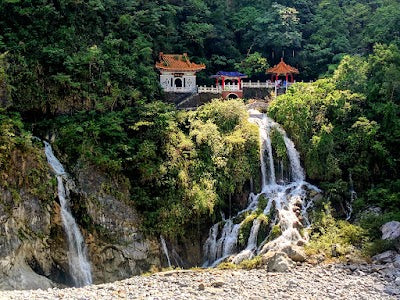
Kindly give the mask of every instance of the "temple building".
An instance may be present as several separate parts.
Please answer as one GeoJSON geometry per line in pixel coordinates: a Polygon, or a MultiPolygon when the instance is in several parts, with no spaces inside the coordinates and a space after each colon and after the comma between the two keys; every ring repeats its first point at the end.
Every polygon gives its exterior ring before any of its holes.
{"type": "Polygon", "coordinates": [[[159,55],[159,62],[156,63],[156,68],[161,72],[160,79],[160,83],[162,88],[165,92],[186,93],[193,93],[197,92],[196,73],[206,68],[205,64],[198,64],[190,62],[189,58],[187,53],[179,54],[165,54],[161,52],[159,55]]]}

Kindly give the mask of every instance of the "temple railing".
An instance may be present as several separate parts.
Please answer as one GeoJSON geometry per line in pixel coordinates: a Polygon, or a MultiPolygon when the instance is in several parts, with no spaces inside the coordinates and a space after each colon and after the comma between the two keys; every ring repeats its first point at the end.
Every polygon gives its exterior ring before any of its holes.
{"type": "Polygon", "coordinates": [[[196,87],[192,88],[194,87],[165,87],[163,88],[164,92],[184,93],[191,93],[196,92],[196,87]]]}
{"type": "Polygon", "coordinates": [[[247,82],[242,82],[242,86],[248,88],[273,88],[275,87],[275,83],[270,81],[262,82],[259,81],[255,82],[249,81],[247,82]]]}
{"type": "Polygon", "coordinates": [[[211,87],[205,86],[198,86],[198,93],[209,93],[218,94],[222,93],[222,90],[220,86],[214,87],[216,86],[209,86],[211,87]]]}
{"type": "Polygon", "coordinates": [[[241,90],[239,85],[235,84],[227,84],[225,85],[223,90],[226,91],[239,91],[241,90]]]}
{"type": "MultiPolygon", "coordinates": [[[[241,87],[237,84],[226,84],[223,89],[221,85],[215,86],[197,86],[197,93],[205,93],[220,94],[224,91],[242,91],[243,88],[251,88],[274,89],[284,89],[290,86],[296,82],[291,83],[291,82],[284,83],[283,81],[278,81],[272,82],[268,80],[264,82],[258,81],[254,82],[250,81],[246,82],[241,82],[241,87]]],[[[170,92],[196,92],[196,90],[192,91],[185,88],[177,88],[172,87],[163,91],[170,92]]]]}

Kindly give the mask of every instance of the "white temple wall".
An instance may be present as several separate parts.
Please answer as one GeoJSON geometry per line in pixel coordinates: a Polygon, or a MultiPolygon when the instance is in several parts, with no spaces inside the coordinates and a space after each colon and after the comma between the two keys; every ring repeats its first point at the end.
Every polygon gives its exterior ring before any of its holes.
{"type": "Polygon", "coordinates": [[[160,76],[160,82],[162,89],[166,92],[180,92],[184,93],[193,92],[197,90],[196,76],[194,72],[183,72],[179,73],[175,72],[176,73],[168,72],[163,72],[160,76]]]}

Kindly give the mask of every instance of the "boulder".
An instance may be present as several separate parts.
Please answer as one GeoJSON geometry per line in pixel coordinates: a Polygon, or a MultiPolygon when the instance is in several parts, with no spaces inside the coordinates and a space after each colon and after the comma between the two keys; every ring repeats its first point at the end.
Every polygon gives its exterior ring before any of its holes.
{"type": "Polygon", "coordinates": [[[287,255],[292,261],[297,262],[302,262],[306,261],[307,256],[306,255],[302,247],[301,247],[294,245],[289,245],[281,249],[281,251],[287,254],[287,255]]]}
{"type": "Polygon", "coordinates": [[[394,259],[393,262],[394,266],[400,270],[400,255],[398,254],[397,254],[394,259]]]}
{"type": "Polygon", "coordinates": [[[396,285],[399,286],[400,286],[400,277],[396,277],[395,282],[396,285]]]}
{"type": "Polygon", "coordinates": [[[374,256],[372,257],[372,261],[375,263],[390,263],[394,262],[395,259],[397,255],[398,254],[394,251],[390,250],[374,256]]]}
{"type": "Polygon", "coordinates": [[[25,263],[19,260],[6,274],[1,274],[0,279],[0,290],[20,290],[24,289],[28,290],[33,289],[44,289],[51,288],[56,286],[56,284],[47,278],[36,273],[25,263]]]}
{"type": "Polygon", "coordinates": [[[386,223],[381,227],[382,235],[382,239],[385,240],[394,240],[400,238],[400,222],[396,221],[393,221],[386,223]]]}
{"type": "Polygon", "coordinates": [[[290,270],[294,265],[294,262],[290,259],[286,253],[282,252],[279,252],[271,251],[266,254],[262,256],[262,261],[264,266],[265,264],[267,271],[274,272],[286,272],[290,270]]]}

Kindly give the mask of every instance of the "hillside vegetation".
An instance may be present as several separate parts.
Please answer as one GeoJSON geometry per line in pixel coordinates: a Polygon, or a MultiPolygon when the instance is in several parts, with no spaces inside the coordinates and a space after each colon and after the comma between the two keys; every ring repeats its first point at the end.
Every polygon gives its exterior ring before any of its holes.
{"type": "MultiPolygon", "coordinates": [[[[71,173],[83,166],[93,166],[129,187],[131,197],[129,204],[136,207],[143,217],[144,231],[157,236],[161,233],[171,238],[183,236],[188,232],[206,232],[211,222],[219,218],[220,210],[227,212],[240,206],[240,199],[245,199],[252,178],[257,185],[259,173],[258,132],[256,127],[248,123],[246,109],[242,101],[216,101],[193,112],[182,112],[164,103],[154,63],[160,53],[187,53],[193,61],[206,64],[207,68],[198,78],[201,84],[212,83],[208,76],[219,70],[237,70],[259,79],[266,80],[265,68],[275,65],[283,55],[286,61],[300,70],[300,79],[316,81],[311,84],[299,83],[271,103],[267,113],[285,128],[299,151],[309,180],[321,187],[335,217],[342,218],[347,214],[351,187],[357,192],[353,217],[371,207],[379,207],[383,211],[380,216],[367,215],[357,219],[372,239],[379,236],[379,226],[386,220],[400,219],[399,141],[400,135],[399,103],[400,99],[400,3],[396,0],[307,0],[257,1],[161,0],[156,1],[100,0],[2,0],[0,8],[0,187],[9,184],[6,177],[15,171],[11,162],[16,151],[38,155],[39,146],[31,143],[31,134],[43,137],[54,134],[56,152],[71,173]]],[[[12,189],[20,189],[22,182],[36,187],[31,192],[44,199],[43,192],[50,188],[31,180],[46,181],[32,177],[12,185],[12,189]]],[[[45,169],[42,161],[32,168],[41,171],[45,169]]],[[[119,191],[107,186],[108,191],[118,197],[119,191]]]]}

